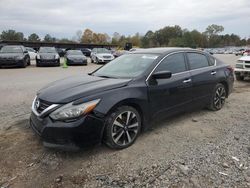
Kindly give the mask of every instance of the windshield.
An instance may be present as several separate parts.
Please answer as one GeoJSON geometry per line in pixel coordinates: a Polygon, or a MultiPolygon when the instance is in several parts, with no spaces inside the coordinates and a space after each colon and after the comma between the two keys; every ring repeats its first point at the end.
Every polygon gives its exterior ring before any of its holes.
{"type": "Polygon", "coordinates": [[[71,55],[83,55],[81,51],[75,50],[71,50],[66,52],[68,53],[66,54],[71,55]]]}
{"type": "Polygon", "coordinates": [[[22,53],[23,52],[21,47],[17,46],[6,46],[2,47],[2,48],[0,52],[3,53],[22,53]]]}
{"type": "Polygon", "coordinates": [[[98,53],[112,53],[110,51],[105,48],[97,48],[96,51],[98,53]]]}
{"type": "Polygon", "coordinates": [[[158,56],[159,55],[151,54],[127,54],[121,56],[107,64],[92,74],[95,76],[105,77],[120,78],[132,78],[138,76],[144,72],[153,62],[158,56]]]}
{"type": "Polygon", "coordinates": [[[40,53],[56,53],[56,49],[53,47],[41,47],[39,50],[40,53]]]}

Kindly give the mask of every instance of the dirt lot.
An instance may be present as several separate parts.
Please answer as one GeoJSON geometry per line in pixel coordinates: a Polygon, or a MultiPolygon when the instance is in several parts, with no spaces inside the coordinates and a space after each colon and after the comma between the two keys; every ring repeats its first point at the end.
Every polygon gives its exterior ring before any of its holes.
{"type": "MultiPolygon", "coordinates": [[[[235,82],[234,91],[221,111],[213,112],[206,110],[201,110],[190,113],[183,114],[161,122],[156,122],[153,129],[142,134],[134,145],[129,148],[118,151],[111,150],[102,145],[78,152],[63,152],[44,148],[38,137],[34,135],[28,124],[31,103],[37,90],[52,81],[65,77],[77,74],[83,74],[95,69],[97,65],[89,64],[88,66],[63,68],[38,68],[31,66],[25,69],[0,69],[0,169],[0,187],[121,187],[250,187],[250,120],[249,116],[250,102],[250,81],[235,82]]],[[[237,58],[232,55],[219,55],[218,57],[233,66],[237,58]]]]}

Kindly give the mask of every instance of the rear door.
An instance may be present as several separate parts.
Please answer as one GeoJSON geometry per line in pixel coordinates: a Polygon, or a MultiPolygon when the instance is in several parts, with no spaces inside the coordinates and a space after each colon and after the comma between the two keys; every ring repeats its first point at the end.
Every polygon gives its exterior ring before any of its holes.
{"type": "Polygon", "coordinates": [[[170,55],[164,59],[154,71],[154,72],[163,71],[168,71],[172,72],[172,77],[167,79],[158,79],[156,80],[152,78],[148,81],[148,88],[151,114],[158,115],[169,115],[176,112],[176,111],[180,111],[184,110],[184,106],[192,101],[192,82],[190,73],[188,70],[187,64],[185,58],[184,53],[180,52],[170,55]]]}
{"type": "Polygon", "coordinates": [[[211,61],[205,54],[197,52],[188,52],[186,53],[192,80],[193,86],[193,99],[194,103],[197,103],[203,105],[204,103],[208,103],[212,94],[214,88],[216,84],[216,74],[217,74],[215,65],[212,65],[211,61]]]}

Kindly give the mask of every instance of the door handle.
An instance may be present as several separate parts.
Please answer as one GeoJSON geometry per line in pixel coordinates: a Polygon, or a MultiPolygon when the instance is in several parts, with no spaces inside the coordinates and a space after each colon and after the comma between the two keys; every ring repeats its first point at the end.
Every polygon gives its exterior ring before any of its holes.
{"type": "Polygon", "coordinates": [[[215,75],[216,73],[216,71],[212,71],[211,74],[211,75],[215,75]]]}
{"type": "Polygon", "coordinates": [[[186,79],[182,82],[184,83],[188,83],[192,81],[191,79],[186,79]]]}

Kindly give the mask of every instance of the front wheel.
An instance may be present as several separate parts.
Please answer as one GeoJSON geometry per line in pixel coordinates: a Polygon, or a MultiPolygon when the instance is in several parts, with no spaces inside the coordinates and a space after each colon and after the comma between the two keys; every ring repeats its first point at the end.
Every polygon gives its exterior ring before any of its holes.
{"type": "Polygon", "coordinates": [[[219,83],[220,84],[217,84],[213,92],[212,99],[211,97],[210,103],[208,107],[211,110],[216,111],[220,110],[224,106],[226,98],[227,93],[226,92],[225,86],[223,84],[219,83]]]}
{"type": "Polygon", "coordinates": [[[115,149],[122,149],[126,148],[130,146],[134,143],[140,132],[141,128],[141,119],[140,115],[136,109],[132,107],[128,106],[123,106],[121,107],[120,107],[115,110],[107,117],[105,127],[105,134],[104,136],[105,142],[110,148],[115,149]]]}

